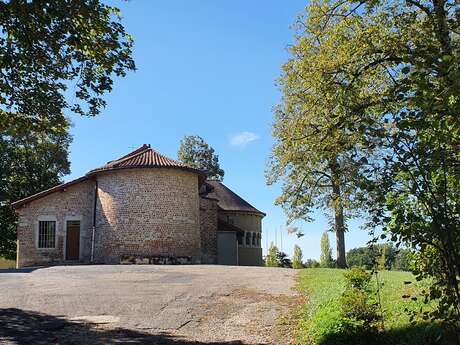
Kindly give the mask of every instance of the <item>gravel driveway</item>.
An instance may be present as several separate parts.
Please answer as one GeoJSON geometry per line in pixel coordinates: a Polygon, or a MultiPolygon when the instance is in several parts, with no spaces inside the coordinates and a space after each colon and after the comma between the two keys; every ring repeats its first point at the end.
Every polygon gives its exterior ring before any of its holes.
{"type": "Polygon", "coordinates": [[[296,270],[258,267],[237,267],[212,265],[182,266],[113,266],[65,266],[45,268],[17,273],[5,273],[0,270],[0,344],[162,344],[166,345],[187,344],[280,344],[281,340],[277,334],[276,320],[295,302],[296,296],[292,289],[296,270]]]}

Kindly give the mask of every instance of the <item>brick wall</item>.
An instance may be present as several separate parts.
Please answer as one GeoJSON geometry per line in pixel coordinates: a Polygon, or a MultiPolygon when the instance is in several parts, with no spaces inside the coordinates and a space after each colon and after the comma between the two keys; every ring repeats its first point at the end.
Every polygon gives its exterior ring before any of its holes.
{"type": "Polygon", "coordinates": [[[18,263],[20,267],[57,263],[65,260],[65,244],[66,232],[65,225],[68,220],[80,220],[80,260],[83,262],[88,262],[90,258],[90,247],[92,223],[92,218],[94,187],[94,182],[90,180],[70,186],[64,191],[59,191],[33,201],[17,209],[16,211],[19,217],[17,232],[19,244],[19,257],[18,263]],[[56,221],[56,249],[37,249],[38,227],[38,220],[52,220],[56,221]]]}
{"type": "Polygon", "coordinates": [[[202,258],[202,262],[212,264],[217,262],[217,235],[218,211],[217,200],[208,198],[203,198],[203,196],[200,200],[200,224],[201,242],[202,258]]]}
{"type": "Polygon", "coordinates": [[[201,262],[201,252],[198,185],[198,175],[192,172],[176,169],[160,168],[156,169],[138,169],[111,171],[98,175],[98,194],[96,219],[95,262],[118,263],[122,255],[167,256],[191,256],[194,262],[201,262]]]}

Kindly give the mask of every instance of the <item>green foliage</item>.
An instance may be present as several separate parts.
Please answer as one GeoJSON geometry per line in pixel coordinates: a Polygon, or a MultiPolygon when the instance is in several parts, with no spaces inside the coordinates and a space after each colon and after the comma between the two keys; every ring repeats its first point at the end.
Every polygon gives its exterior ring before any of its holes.
{"type": "Polygon", "coordinates": [[[224,171],[220,168],[218,155],[214,153],[214,149],[207,144],[204,139],[198,136],[192,135],[190,136],[186,136],[182,139],[178,153],[178,158],[180,161],[205,172],[208,178],[220,181],[222,181],[224,176],[224,171]]]}
{"type": "Polygon", "coordinates": [[[21,121],[15,120],[10,122],[0,133],[0,183],[0,255],[8,259],[16,259],[16,215],[11,207],[12,202],[49,188],[60,183],[63,175],[70,173],[70,164],[68,160],[68,149],[71,139],[69,132],[69,123],[62,113],[46,131],[32,131],[27,120],[21,121]]]}
{"type": "MultiPolygon", "coordinates": [[[[376,328],[376,323],[380,318],[377,311],[377,304],[371,299],[372,288],[370,284],[372,276],[364,270],[360,268],[352,268],[344,273],[345,283],[345,291],[341,294],[340,303],[344,316],[355,321],[355,325],[359,324],[361,330],[368,331],[376,328]]],[[[356,327],[354,327],[352,331],[356,331],[356,327]]]]}
{"type": "Polygon", "coordinates": [[[15,258],[16,216],[11,207],[11,202],[38,192],[60,183],[63,175],[69,173],[68,148],[70,142],[69,123],[63,114],[66,109],[81,115],[97,116],[105,105],[102,95],[111,91],[114,77],[125,77],[126,71],[136,69],[131,55],[133,42],[120,23],[120,13],[118,9],[104,4],[97,0],[68,1],[58,0],[49,2],[37,1],[0,1],[0,101],[0,254],[8,258],[15,258]]]}
{"type": "MultiPolygon", "coordinates": [[[[312,345],[408,345],[431,344],[448,345],[457,343],[458,337],[456,332],[445,325],[437,323],[427,323],[420,319],[416,319],[412,325],[405,309],[416,310],[424,306],[423,302],[409,299],[401,299],[402,295],[411,294],[418,295],[426,286],[425,282],[415,282],[411,284],[405,284],[405,282],[414,280],[414,276],[407,272],[384,271],[379,274],[382,282],[382,304],[385,322],[385,329],[378,332],[373,329],[367,329],[363,326],[364,322],[349,318],[344,315],[340,301],[344,292],[345,280],[343,274],[347,271],[336,269],[310,269],[299,272],[298,288],[305,297],[307,304],[303,306],[301,315],[298,325],[296,343],[312,345]]],[[[366,301],[372,304],[372,299],[366,301]]],[[[425,308],[435,308],[429,305],[425,308]]]]}
{"type": "Polygon", "coordinates": [[[408,249],[402,249],[397,252],[395,259],[392,266],[392,269],[397,270],[405,271],[409,271],[411,269],[412,261],[412,254],[410,250],[408,249]]]}
{"type": "Polygon", "coordinates": [[[350,267],[360,267],[369,270],[375,269],[377,267],[382,270],[388,269],[403,270],[409,270],[410,259],[410,250],[406,249],[397,249],[393,246],[389,244],[376,244],[359,248],[354,248],[347,252],[347,261],[350,267]]]}
{"type": "Polygon", "coordinates": [[[321,265],[320,264],[317,260],[313,259],[307,259],[305,262],[304,266],[307,268],[320,268],[321,265]]]}
{"type": "Polygon", "coordinates": [[[347,289],[352,289],[367,290],[369,286],[369,284],[371,280],[371,275],[364,270],[360,268],[354,268],[348,269],[343,275],[345,279],[345,285],[347,289]]]}
{"type": "MultiPolygon", "coordinates": [[[[282,82],[284,100],[275,127],[275,135],[280,142],[278,154],[281,175],[287,170],[292,178],[292,204],[316,204],[312,197],[298,198],[294,191],[304,192],[301,183],[305,175],[307,187],[314,174],[297,166],[311,167],[312,150],[321,147],[327,153],[335,153],[348,173],[340,175],[342,187],[355,188],[341,199],[355,201],[359,206],[367,205],[370,230],[381,226],[394,242],[404,243],[408,248],[418,249],[413,271],[418,279],[431,278],[433,283],[427,291],[426,301],[437,299],[438,309],[429,315],[434,319],[442,319],[458,325],[460,318],[460,174],[459,164],[460,120],[460,42],[458,35],[460,28],[460,3],[451,1],[380,1],[362,2],[333,0],[329,1],[316,0],[310,3],[306,15],[300,16],[296,41],[291,50],[293,57],[285,67],[282,82]],[[305,148],[305,140],[314,148],[305,148]]],[[[319,180],[318,185],[322,187],[324,180],[319,180]]]]}
{"type": "Polygon", "coordinates": [[[8,260],[1,257],[0,258],[0,269],[14,269],[16,266],[16,262],[13,260],[8,260]]]}
{"type": "Polygon", "coordinates": [[[30,125],[45,130],[49,124],[53,125],[65,108],[79,114],[93,116],[99,114],[105,103],[101,96],[111,91],[114,77],[124,77],[127,70],[136,69],[131,57],[133,41],[120,23],[120,12],[117,8],[106,5],[97,0],[57,0],[49,2],[35,1],[2,1],[0,3],[0,29],[2,33],[0,40],[0,112],[0,129],[4,128],[8,118],[17,119],[29,118],[30,125]]]}
{"type": "Polygon", "coordinates": [[[376,253],[373,247],[361,247],[352,249],[347,252],[347,262],[350,267],[360,267],[369,270],[373,269],[375,267],[376,257],[376,253]]]}
{"type": "Polygon", "coordinates": [[[300,247],[301,246],[295,245],[294,248],[292,262],[292,267],[295,269],[299,269],[303,268],[302,259],[302,251],[300,247]]]}
{"type": "Polygon", "coordinates": [[[332,248],[331,250],[329,239],[328,232],[324,232],[321,238],[321,244],[320,242],[321,247],[320,262],[320,266],[324,268],[330,268],[334,267],[334,263],[332,257],[332,248]]]}
{"type": "Polygon", "coordinates": [[[288,257],[286,253],[279,251],[278,252],[276,258],[278,267],[288,268],[292,268],[292,263],[290,259],[288,257]]]}
{"type": "Polygon", "coordinates": [[[277,247],[272,243],[271,243],[269,248],[268,251],[267,255],[265,259],[265,265],[268,267],[278,267],[278,255],[279,251],[277,247]]]}
{"type": "Polygon", "coordinates": [[[353,329],[348,331],[356,332],[357,328],[361,331],[376,328],[376,323],[380,318],[378,314],[376,304],[371,301],[369,293],[367,291],[355,288],[348,288],[342,295],[340,299],[340,306],[345,317],[354,321],[353,325],[353,329]]]}
{"type": "Polygon", "coordinates": [[[359,323],[345,316],[344,315],[337,300],[329,300],[323,304],[319,310],[315,313],[310,321],[310,331],[308,336],[313,344],[326,344],[330,345],[339,344],[345,344],[347,343],[335,342],[331,343],[324,340],[328,338],[332,335],[339,336],[344,342],[348,334],[357,332],[360,328],[359,323]]]}

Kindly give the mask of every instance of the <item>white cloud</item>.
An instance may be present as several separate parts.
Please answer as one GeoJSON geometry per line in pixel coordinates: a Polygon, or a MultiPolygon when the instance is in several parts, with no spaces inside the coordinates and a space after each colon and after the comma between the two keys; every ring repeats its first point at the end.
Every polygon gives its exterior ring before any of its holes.
{"type": "Polygon", "coordinates": [[[243,148],[244,147],[249,143],[258,139],[259,139],[259,136],[255,133],[246,131],[237,134],[231,137],[230,142],[231,145],[243,148]]]}

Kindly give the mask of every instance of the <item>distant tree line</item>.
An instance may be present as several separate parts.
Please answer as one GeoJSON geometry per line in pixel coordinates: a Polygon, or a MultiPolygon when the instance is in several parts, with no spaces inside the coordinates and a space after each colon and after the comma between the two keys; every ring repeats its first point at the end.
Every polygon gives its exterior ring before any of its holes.
{"type": "MultiPolygon", "coordinates": [[[[346,253],[346,257],[349,267],[358,267],[367,270],[371,270],[375,269],[382,270],[390,270],[409,271],[411,267],[412,252],[406,248],[398,249],[391,243],[375,244],[364,247],[355,248],[350,250],[346,253]]],[[[267,256],[265,258],[265,265],[269,267],[279,267],[300,269],[301,268],[335,268],[339,266],[332,256],[332,251],[329,240],[328,232],[324,232],[321,238],[320,246],[321,248],[320,260],[308,259],[304,262],[302,261],[303,255],[301,248],[297,245],[294,246],[292,261],[287,254],[281,251],[272,242],[268,250],[267,256]]]]}
{"type": "Polygon", "coordinates": [[[376,267],[382,270],[395,270],[410,271],[410,250],[406,249],[398,249],[390,244],[380,244],[371,246],[351,249],[347,253],[347,262],[350,267],[359,267],[368,270],[372,269],[376,267]]]}

